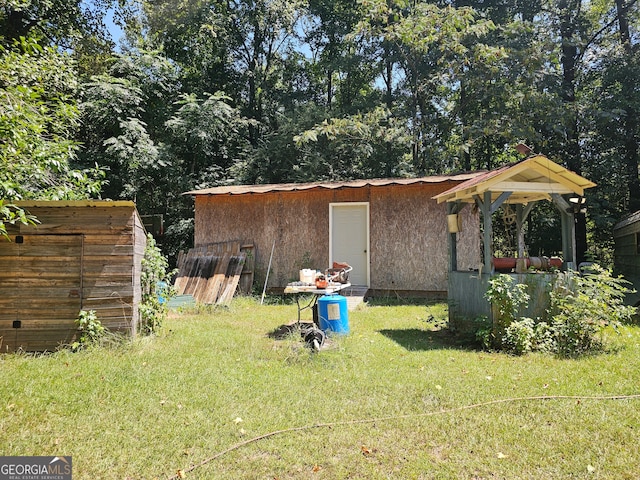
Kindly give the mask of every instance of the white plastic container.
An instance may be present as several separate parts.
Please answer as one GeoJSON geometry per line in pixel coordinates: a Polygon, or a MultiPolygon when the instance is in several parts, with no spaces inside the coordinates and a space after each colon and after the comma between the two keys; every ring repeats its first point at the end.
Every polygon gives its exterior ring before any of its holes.
{"type": "Polygon", "coordinates": [[[311,269],[303,269],[299,271],[300,277],[300,282],[308,283],[311,284],[315,283],[315,281],[316,271],[311,269]]]}

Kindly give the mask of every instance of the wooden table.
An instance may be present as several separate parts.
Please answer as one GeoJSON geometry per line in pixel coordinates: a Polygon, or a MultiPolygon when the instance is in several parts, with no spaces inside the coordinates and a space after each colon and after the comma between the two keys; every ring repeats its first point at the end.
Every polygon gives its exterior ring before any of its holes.
{"type": "Polygon", "coordinates": [[[298,310],[297,317],[297,324],[300,325],[301,313],[303,310],[311,308],[314,312],[313,319],[314,323],[319,327],[316,309],[317,301],[320,296],[336,294],[340,291],[351,286],[351,283],[331,283],[325,288],[318,288],[314,286],[309,286],[287,285],[284,290],[284,294],[294,294],[298,310]],[[301,305],[300,300],[300,295],[312,295],[311,300],[305,305],[301,305]]]}

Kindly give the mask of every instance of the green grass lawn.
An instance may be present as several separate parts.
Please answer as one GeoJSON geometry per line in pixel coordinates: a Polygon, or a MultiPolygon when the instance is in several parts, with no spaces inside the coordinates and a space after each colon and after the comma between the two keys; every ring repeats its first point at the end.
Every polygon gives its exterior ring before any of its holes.
{"type": "Polygon", "coordinates": [[[543,479],[554,478],[635,479],[640,478],[640,329],[625,326],[619,334],[609,333],[610,352],[573,361],[536,354],[520,357],[482,352],[458,344],[444,331],[434,330],[428,319],[446,316],[445,306],[368,306],[349,313],[350,335],[331,338],[328,348],[314,355],[294,336],[278,340],[267,335],[296,316],[294,305],[261,305],[253,299],[235,299],[230,307],[200,314],[176,313],[166,322],[157,338],[145,338],[112,349],[102,348],[75,353],[64,351],[51,355],[0,355],[0,455],[73,455],[74,479],[165,479],[185,470],[185,478],[216,479],[497,479],[543,479]],[[628,399],[590,399],[634,394],[628,399]],[[253,438],[282,431],[262,439],[253,438]]]}

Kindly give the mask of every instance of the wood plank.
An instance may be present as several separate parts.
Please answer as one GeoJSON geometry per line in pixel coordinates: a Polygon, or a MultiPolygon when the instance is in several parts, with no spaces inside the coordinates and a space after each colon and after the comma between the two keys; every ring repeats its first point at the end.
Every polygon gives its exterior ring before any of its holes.
{"type": "Polygon", "coordinates": [[[224,252],[218,261],[212,276],[208,279],[206,288],[202,297],[202,303],[209,304],[215,304],[220,293],[221,286],[224,282],[229,263],[231,259],[231,254],[228,252],[224,252]]]}
{"type": "Polygon", "coordinates": [[[232,256],[226,277],[226,281],[222,293],[216,303],[219,304],[225,304],[231,301],[237,289],[244,264],[246,256],[243,252],[238,255],[232,256]]]}
{"type": "Polygon", "coordinates": [[[195,277],[193,279],[193,284],[191,293],[196,299],[203,295],[202,294],[201,291],[206,288],[207,281],[210,276],[212,272],[212,261],[213,257],[209,255],[205,254],[199,259],[199,267],[195,277]]]}
{"type": "Polygon", "coordinates": [[[201,275],[199,278],[197,287],[193,293],[194,299],[198,302],[202,302],[202,300],[206,295],[208,283],[208,279],[214,274],[219,258],[218,256],[208,255],[202,258],[205,264],[201,271],[201,275]]]}
{"type": "Polygon", "coordinates": [[[195,256],[190,254],[187,254],[184,262],[182,271],[180,271],[174,283],[174,287],[176,288],[177,294],[183,294],[191,274],[197,268],[197,264],[195,256]]]}
{"type": "Polygon", "coordinates": [[[199,252],[194,256],[194,263],[193,267],[190,272],[186,285],[184,289],[184,294],[189,294],[193,295],[194,290],[198,280],[198,276],[202,266],[201,264],[202,254],[203,253],[199,252]]]}
{"type": "Polygon", "coordinates": [[[255,264],[255,246],[252,244],[241,245],[240,251],[246,256],[244,265],[241,274],[239,286],[240,292],[247,294],[251,294],[253,288],[255,264]]]}

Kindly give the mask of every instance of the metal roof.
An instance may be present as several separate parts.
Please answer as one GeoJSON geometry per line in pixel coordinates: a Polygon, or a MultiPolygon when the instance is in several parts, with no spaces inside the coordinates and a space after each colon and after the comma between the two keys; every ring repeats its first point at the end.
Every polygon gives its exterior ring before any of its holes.
{"type": "Polygon", "coordinates": [[[614,226],[614,231],[618,230],[632,224],[640,221],[640,211],[636,211],[627,215],[614,226]]]}
{"type": "Polygon", "coordinates": [[[295,183],[273,184],[245,185],[236,185],[222,186],[185,192],[184,195],[232,195],[255,194],[278,192],[291,192],[318,189],[324,189],[359,188],[369,186],[409,185],[420,184],[435,184],[449,181],[462,182],[472,179],[483,173],[481,172],[412,178],[365,179],[360,180],[329,182],[295,183]]]}
{"type": "Polygon", "coordinates": [[[542,155],[533,155],[515,164],[505,166],[485,173],[468,180],[440,194],[433,197],[438,203],[458,201],[471,203],[475,201],[475,197],[481,196],[489,190],[493,201],[506,191],[512,193],[505,202],[521,204],[544,199],[550,200],[552,193],[562,194],[573,193],[583,197],[585,188],[594,187],[596,184],[557,164],[542,155]]]}

